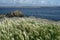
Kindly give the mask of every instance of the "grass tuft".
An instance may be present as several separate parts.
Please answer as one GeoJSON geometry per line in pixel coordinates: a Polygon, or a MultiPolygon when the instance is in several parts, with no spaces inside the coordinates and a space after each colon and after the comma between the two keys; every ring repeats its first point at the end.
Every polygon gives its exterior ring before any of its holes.
{"type": "Polygon", "coordinates": [[[39,19],[39,20],[35,18],[34,19],[32,18],[6,18],[1,22],[0,23],[0,40],[60,40],[60,23],[56,22],[48,21],[46,19],[46,21],[42,19],[39,19]]]}

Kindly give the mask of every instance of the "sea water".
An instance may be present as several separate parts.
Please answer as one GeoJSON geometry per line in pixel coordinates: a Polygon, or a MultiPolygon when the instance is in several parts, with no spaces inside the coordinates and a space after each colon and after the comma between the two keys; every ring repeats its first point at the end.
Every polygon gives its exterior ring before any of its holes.
{"type": "Polygon", "coordinates": [[[16,7],[12,8],[14,7],[6,7],[8,8],[1,7],[0,10],[0,14],[4,14],[12,12],[17,10],[22,11],[24,15],[29,16],[33,16],[37,18],[42,18],[52,20],[60,20],[60,7],[41,7],[37,8],[39,7],[35,8],[29,8],[25,7],[27,8],[19,7],[14,8],[16,7]]]}

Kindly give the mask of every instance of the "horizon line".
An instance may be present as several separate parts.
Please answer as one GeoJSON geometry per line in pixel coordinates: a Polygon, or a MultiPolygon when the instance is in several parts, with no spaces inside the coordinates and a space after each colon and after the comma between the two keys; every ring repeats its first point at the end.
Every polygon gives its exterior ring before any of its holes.
{"type": "Polygon", "coordinates": [[[5,7],[3,8],[10,7],[20,7],[27,8],[25,7],[30,8],[35,8],[39,7],[37,8],[44,7],[60,7],[60,6],[0,6],[1,7],[5,7]]]}

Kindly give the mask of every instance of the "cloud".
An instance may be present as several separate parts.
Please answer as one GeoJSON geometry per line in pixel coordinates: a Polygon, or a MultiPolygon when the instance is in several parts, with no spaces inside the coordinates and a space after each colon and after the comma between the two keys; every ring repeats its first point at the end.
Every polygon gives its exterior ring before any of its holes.
{"type": "Polygon", "coordinates": [[[18,4],[25,5],[40,5],[38,6],[43,5],[49,5],[47,6],[51,5],[49,6],[54,5],[60,5],[60,0],[0,0],[0,4],[4,4],[9,5],[9,4],[14,5],[20,5],[18,4]]]}
{"type": "Polygon", "coordinates": [[[34,1],[32,0],[19,0],[14,2],[19,3],[26,4],[30,4],[34,1]]]}
{"type": "Polygon", "coordinates": [[[44,4],[45,2],[46,1],[42,1],[40,2],[44,4]]]}

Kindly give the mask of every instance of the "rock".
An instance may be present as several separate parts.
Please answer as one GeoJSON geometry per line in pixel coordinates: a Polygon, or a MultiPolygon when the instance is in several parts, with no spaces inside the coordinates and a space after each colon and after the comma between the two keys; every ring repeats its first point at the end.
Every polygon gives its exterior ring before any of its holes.
{"type": "Polygon", "coordinates": [[[6,14],[7,17],[23,17],[24,16],[22,12],[18,10],[15,10],[17,11],[11,12],[6,14]]]}
{"type": "Polygon", "coordinates": [[[0,13],[0,18],[4,18],[6,16],[1,14],[0,13]]]}

